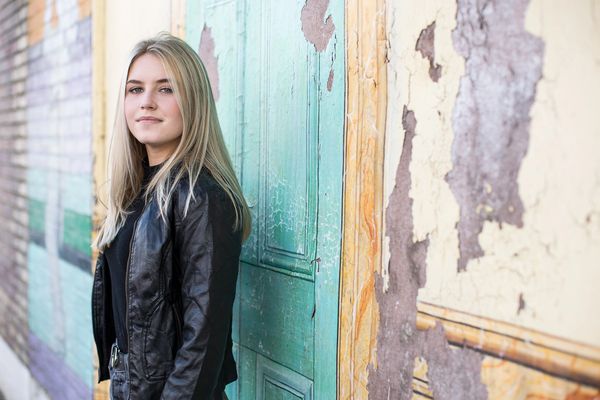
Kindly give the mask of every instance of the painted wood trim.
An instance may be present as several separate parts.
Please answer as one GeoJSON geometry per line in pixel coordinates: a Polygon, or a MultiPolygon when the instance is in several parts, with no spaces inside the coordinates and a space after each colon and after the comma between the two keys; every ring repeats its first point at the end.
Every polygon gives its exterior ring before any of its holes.
{"type": "MultiPolygon", "coordinates": [[[[106,130],[105,122],[106,114],[105,68],[106,57],[105,52],[106,46],[105,42],[106,38],[106,6],[104,1],[91,1],[92,33],[92,143],[93,164],[92,168],[94,197],[94,205],[92,213],[92,243],[96,238],[100,224],[106,214],[106,210],[99,199],[107,199],[102,194],[106,187],[106,130]]],[[[94,372],[93,379],[93,398],[97,400],[107,400],[109,396],[109,380],[98,384],[97,368],[99,364],[95,346],[92,346],[94,372]]],[[[94,250],[91,259],[91,268],[93,277],[98,252],[94,250]]]]}
{"type": "Polygon", "coordinates": [[[387,96],[385,17],[385,2],[381,0],[346,0],[346,50],[347,70],[345,177],[343,219],[339,327],[338,368],[338,399],[366,399],[368,395],[367,385],[369,364],[374,362],[378,327],[378,310],[374,291],[375,275],[381,269],[383,212],[383,187],[384,145],[387,96]]]}
{"type": "Polygon", "coordinates": [[[600,387],[600,349],[542,333],[537,331],[503,322],[492,320],[429,304],[418,303],[417,328],[421,330],[426,330],[434,327],[438,322],[442,324],[448,341],[452,344],[467,347],[488,355],[506,360],[556,376],[560,378],[587,385],[600,387]]]}
{"type": "Polygon", "coordinates": [[[186,10],[187,4],[186,0],[171,0],[171,23],[170,30],[172,34],[182,39],[185,39],[186,19],[186,10]]]}

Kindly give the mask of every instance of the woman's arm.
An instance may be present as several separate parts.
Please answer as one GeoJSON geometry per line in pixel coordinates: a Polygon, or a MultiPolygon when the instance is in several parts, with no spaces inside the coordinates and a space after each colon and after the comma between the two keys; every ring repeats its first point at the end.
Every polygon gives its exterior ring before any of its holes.
{"type": "Polygon", "coordinates": [[[190,209],[177,230],[174,251],[177,251],[180,262],[182,307],[183,315],[182,344],[176,355],[174,367],[165,384],[161,399],[212,399],[213,393],[217,385],[226,349],[237,278],[241,243],[239,232],[232,232],[233,215],[234,211],[230,201],[219,188],[210,187],[190,202],[190,209]]]}

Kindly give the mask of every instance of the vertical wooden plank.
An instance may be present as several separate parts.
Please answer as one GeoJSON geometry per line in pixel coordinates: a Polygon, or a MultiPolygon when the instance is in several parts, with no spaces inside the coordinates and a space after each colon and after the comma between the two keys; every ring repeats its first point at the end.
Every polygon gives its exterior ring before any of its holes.
{"type": "Polygon", "coordinates": [[[324,18],[331,18],[335,26],[335,30],[326,48],[318,54],[319,60],[318,161],[318,211],[317,234],[318,251],[316,260],[317,268],[315,275],[315,358],[314,399],[337,399],[338,368],[336,355],[338,351],[338,324],[341,248],[343,183],[344,179],[345,94],[346,90],[346,37],[345,4],[343,0],[331,0],[324,18]]]}
{"type": "Polygon", "coordinates": [[[366,399],[368,395],[368,365],[375,360],[376,339],[378,319],[374,285],[375,274],[379,271],[381,262],[382,228],[383,154],[386,108],[386,63],[385,0],[370,1],[366,0],[346,0],[347,63],[347,89],[345,178],[343,218],[344,222],[340,298],[340,344],[338,352],[339,362],[339,399],[366,399]]]}

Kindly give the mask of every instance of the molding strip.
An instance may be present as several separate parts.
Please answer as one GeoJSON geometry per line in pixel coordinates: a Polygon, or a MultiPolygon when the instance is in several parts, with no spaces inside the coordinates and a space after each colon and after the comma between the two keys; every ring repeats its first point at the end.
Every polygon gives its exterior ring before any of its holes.
{"type": "Polygon", "coordinates": [[[590,386],[600,387],[600,349],[542,333],[534,330],[457,311],[425,303],[418,303],[417,328],[421,330],[426,330],[434,327],[437,322],[442,324],[447,338],[450,343],[459,346],[464,346],[488,355],[513,362],[564,379],[590,386]]]}

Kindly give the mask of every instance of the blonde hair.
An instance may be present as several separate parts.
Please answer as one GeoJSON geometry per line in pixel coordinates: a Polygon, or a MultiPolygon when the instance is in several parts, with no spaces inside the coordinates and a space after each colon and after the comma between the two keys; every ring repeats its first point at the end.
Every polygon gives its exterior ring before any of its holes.
{"type": "MultiPolygon", "coordinates": [[[[249,236],[251,224],[250,212],[237,179],[223,138],[206,69],[198,55],[186,42],[166,32],[161,32],[154,37],[137,43],[132,50],[121,82],[112,137],[110,144],[107,170],[108,180],[108,202],[107,213],[93,246],[103,251],[111,242],[123,225],[128,214],[127,209],[133,202],[141,187],[143,176],[142,160],[146,155],[145,146],[136,140],[128,128],[124,112],[124,100],[127,76],[134,61],[143,54],[151,54],[157,56],[163,64],[168,79],[172,82],[174,94],[182,116],[183,128],[179,144],[173,153],[163,164],[150,181],[144,194],[146,201],[153,192],[159,206],[161,217],[165,220],[171,196],[180,180],[187,174],[190,188],[194,187],[203,166],[209,170],[215,180],[224,190],[234,205],[235,217],[234,229],[241,229],[243,241],[249,236]],[[176,174],[171,174],[171,170],[177,166],[176,174]]],[[[194,194],[191,189],[187,195],[184,211],[184,218],[194,194]]]]}

